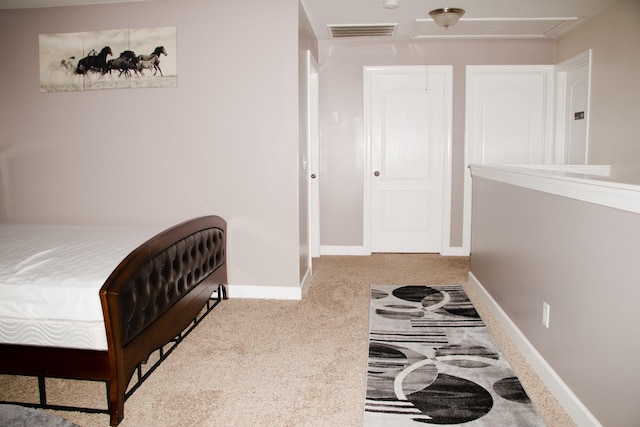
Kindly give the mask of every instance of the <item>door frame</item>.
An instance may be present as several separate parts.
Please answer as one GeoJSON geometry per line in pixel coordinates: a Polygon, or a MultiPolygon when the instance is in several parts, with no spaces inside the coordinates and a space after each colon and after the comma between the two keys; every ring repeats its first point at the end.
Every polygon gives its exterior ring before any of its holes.
{"type": "Polygon", "coordinates": [[[308,127],[307,132],[308,150],[309,158],[307,162],[309,204],[308,208],[309,216],[308,220],[309,226],[309,264],[312,265],[311,259],[320,256],[320,215],[319,182],[321,178],[319,168],[319,67],[317,62],[309,50],[306,51],[307,73],[307,119],[308,127]]]}
{"type": "Polygon", "coordinates": [[[442,190],[442,213],[440,254],[445,255],[457,254],[455,249],[451,248],[450,242],[451,224],[452,152],[452,97],[453,65],[426,66],[422,65],[401,65],[397,66],[363,66],[363,75],[363,164],[363,252],[371,255],[372,213],[371,198],[373,170],[371,164],[371,129],[372,75],[402,71],[403,72],[420,74],[425,76],[425,90],[427,82],[428,73],[443,73],[445,77],[445,140],[443,145],[442,190]]]}
{"type": "Polygon", "coordinates": [[[585,113],[586,127],[585,156],[583,164],[588,164],[589,146],[591,79],[592,50],[590,49],[556,65],[556,111],[555,124],[556,128],[555,143],[555,153],[554,164],[567,164],[568,156],[569,155],[566,140],[569,121],[568,101],[567,74],[580,68],[585,68],[587,72],[587,105],[585,113]]]}

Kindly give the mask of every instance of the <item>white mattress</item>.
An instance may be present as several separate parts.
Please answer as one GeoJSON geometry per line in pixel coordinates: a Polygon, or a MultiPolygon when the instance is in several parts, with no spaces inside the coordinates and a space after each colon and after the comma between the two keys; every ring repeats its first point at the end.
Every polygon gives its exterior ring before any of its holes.
{"type": "Polygon", "coordinates": [[[130,252],[160,231],[155,229],[7,224],[0,224],[0,342],[7,343],[101,350],[108,349],[99,294],[99,290],[113,270],[130,252]]]}

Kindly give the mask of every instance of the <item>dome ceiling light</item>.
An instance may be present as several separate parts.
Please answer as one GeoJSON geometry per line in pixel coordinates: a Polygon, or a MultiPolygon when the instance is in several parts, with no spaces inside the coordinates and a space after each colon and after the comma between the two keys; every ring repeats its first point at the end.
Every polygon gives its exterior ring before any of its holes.
{"type": "Polygon", "coordinates": [[[430,10],[429,14],[436,24],[447,29],[451,26],[455,25],[464,14],[465,10],[458,8],[439,8],[439,9],[430,10]]]}
{"type": "Polygon", "coordinates": [[[399,4],[398,0],[383,0],[383,7],[386,9],[395,9],[399,7],[399,4]]]}

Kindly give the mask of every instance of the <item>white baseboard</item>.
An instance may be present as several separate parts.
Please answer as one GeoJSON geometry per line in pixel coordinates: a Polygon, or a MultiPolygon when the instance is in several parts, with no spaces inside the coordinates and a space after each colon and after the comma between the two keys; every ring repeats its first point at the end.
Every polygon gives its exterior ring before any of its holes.
{"type": "Polygon", "coordinates": [[[469,256],[470,252],[468,248],[462,247],[444,247],[446,248],[442,248],[441,255],[444,256],[469,256]]]}
{"type": "Polygon", "coordinates": [[[371,252],[366,252],[363,246],[336,246],[322,245],[320,248],[321,255],[341,255],[362,256],[366,256],[371,255],[371,252]]]}
{"type": "Polygon", "coordinates": [[[602,427],[602,425],[570,389],[508,316],[473,274],[469,271],[469,285],[475,290],[518,349],[552,393],[578,426],[585,427],[602,427]]]}
{"type": "MultiPolygon", "coordinates": [[[[371,251],[367,251],[361,246],[333,246],[325,245],[320,247],[320,255],[333,255],[356,256],[367,256],[371,255],[371,251]]],[[[446,247],[442,248],[441,255],[444,256],[469,256],[469,249],[464,247],[446,247]]]]}
{"type": "Polygon", "coordinates": [[[312,276],[312,271],[309,267],[303,278],[299,287],[269,286],[235,285],[227,285],[229,296],[231,298],[264,299],[295,300],[301,300],[311,282],[312,276]]]}
{"type": "Polygon", "coordinates": [[[303,292],[302,293],[303,288],[295,286],[290,287],[278,286],[263,286],[241,285],[228,285],[229,298],[265,299],[296,300],[301,300],[303,292]]]}

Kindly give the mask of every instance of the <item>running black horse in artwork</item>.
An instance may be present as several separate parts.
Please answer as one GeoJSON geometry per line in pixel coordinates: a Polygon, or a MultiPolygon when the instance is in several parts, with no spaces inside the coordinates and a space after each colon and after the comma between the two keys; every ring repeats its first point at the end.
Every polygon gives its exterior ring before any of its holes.
{"type": "Polygon", "coordinates": [[[134,70],[135,73],[138,74],[137,65],[138,59],[134,51],[128,50],[124,50],[118,58],[112,59],[107,61],[107,65],[109,74],[111,74],[111,70],[119,70],[120,72],[119,76],[125,75],[126,78],[131,76],[130,70],[134,70]]]}
{"type": "Polygon", "coordinates": [[[108,71],[107,56],[112,55],[112,51],[109,46],[105,46],[98,54],[91,54],[79,60],[76,69],[76,74],[86,74],[90,71],[95,71],[104,74],[108,71]]]}

